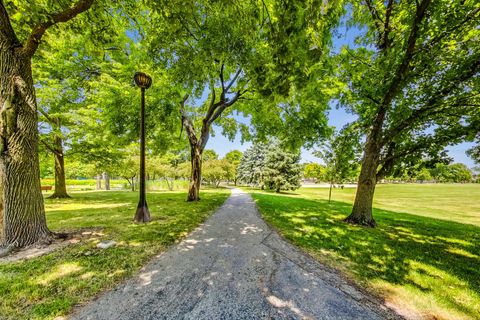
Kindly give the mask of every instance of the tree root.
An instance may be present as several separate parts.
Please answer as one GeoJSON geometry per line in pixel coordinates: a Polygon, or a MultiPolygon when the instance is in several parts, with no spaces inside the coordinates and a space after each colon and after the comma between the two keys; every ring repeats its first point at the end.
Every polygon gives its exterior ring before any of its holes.
{"type": "Polygon", "coordinates": [[[55,240],[61,239],[65,241],[74,237],[74,233],[63,233],[49,232],[48,234],[42,237],[34,243],[24,247],[20,247],[15,243],[5,244],[0,247],[0,258],[6,257],[16,252],[21,251],[27,250],[31,248],[36,247],[42,248],[43,247],[47,247],[55,243],[55,240]]]}
{"type": "Polygon", "coordinates": [[[0,258],[4,257],[19,249],[16,246],[12,245],[7,245],[5,246],[1,246],[0,249],[0,258]]]}
{"type": "Polygon", "coordinates": [[[67,194],[59,194],[53,193],[52,195],[47,198],[50,199],[68,199],[72,197],[67,194]]]}
{"type": "Polygon", "coordinates": [[[344,222],[355,225],[359,225],[367,227],[374,228],[376,227],[376,223],[374,219],[373,218],[368,220],[364,219],[359,219],[350,215],[351,216],[349,216],[343,220],[344,222]]]}

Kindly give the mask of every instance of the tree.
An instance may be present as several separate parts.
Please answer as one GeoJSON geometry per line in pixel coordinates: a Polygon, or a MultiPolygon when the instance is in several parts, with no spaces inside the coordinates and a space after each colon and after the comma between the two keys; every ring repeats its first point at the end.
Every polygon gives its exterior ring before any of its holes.
{"type": "Polygon", "coordinates": [[[170,73],[172,82],[180,92],[186,93],[180,103],[180,112],[183,126],[190,144],[191,178],[187,201],[198,201],[201,178],[202,155],[210,136],[211,126],[216,121],[245,94],[246,80],[242,65],[253,52],[252,47],[255,42],[255,35],[258,18],[256,4],[249,2],[227,4],[214,1],[205,1],[198,4],[188,4],[178,1],[165,1],[157,0],[155,10],[158,15],[153,21],[151,47],[156,57],[170,73]],[[238,19],[240,14],[244,19],[238,19]]]}
{"type": "Polygon", "coordinates": [[[161,165],[157,166],[156,171],[158,173],[159,177],[164,179],[167,183],[169,190],[172,191],[174,190],[174,182],[178,175],[176,168],[169,164],[159,164],[161,165]]]}
{"type": "Polygon", "coordinates": [[[417,173],[416,178],[416,180],[422,182],[422,183],[425,181],[429,181],[433,178],[432,177],[429,170],[427,168],[423,168],[417,173]]]}
{"type": "Polygon", "coordinates": [[[229,162],[225,159],[217,160],[219,159],[212,159],[204,162],[203,175],[205,181],[209,182],[212,186],[218,187],[222,181],[228,181],[234,177],[234,166],[229,162]]]}
{"type": "Polygon", "coordinates": [[[271,141],[267,144],[261,143],[256,143],[251,147],[245,151],[238,167],[238,179],[244,183],[261,187],[262,189],[266,188],[279,192],[282,190],[294,190],[300,187],[300,180],[302,171],[302,167],[299,163],[300,157],[300,152],[290,152],[282,148],[278,141],[271,141]]]}
{"type": "Polygon", "coordinates": [[[354,180],[357,176],[357,172],[359,160],[360,141],[359,140],[357,127],[354,125],[347,125],[340,131],[332,136],[323,146],[319,151],[314,153],[325,162],[325,169],[324,178],[330,183],[329,198],[329,202],[331,201],[332,189],[333,184],[342,184],[347,180],[354,180]]]}
{"type": "Polygon", "coordinates": [[[323,178],[324,180],[325,174],[325,167],[318,163],[308,163],[304,165],[303,177],[307,179],[313,179],[316,181],[314,182],[322,181],[323,178]]]}
{"type": "Polygon", "coordinates": [[[300,1],[245,1],[223,2],[209,0],[198,3],[187,3],[176,0],[155,0],[157,5],[154,11],[159,15],[152,29],[151,50],[171,76],[174,84],[183,97],[180,107],[183,125],[191,147],[192,174],[188,198],[191,202],[197,200],[201,177],[201,156],[209,138],[212,123],[223,127],[223,134],[232,139],[239,130],[245,140],[257,135],[262,139],[294,128],[299,131],[296,143],[303,139],[325,135],[327,123],[323,112],[326,108],[324,95],[310,89],[310,94],[301,95],[299,91],[306,79],[313,79],[312,83],[318,83],[323,65],[318,61],[327,56],[328,32],[341,11],[340,1],[329,4],[312,2],[304,9],[305,3],[300,1]],[[252,131],[244,124],[238,122],[234,116],[236,110],[251,118],[252,131]],[[296,98],[289,99],[290,95],[296,98]]]}
{"type": "Polygon", "coordinates": [[[468,150],[467,151],[467,155],[473,159],[476,164],[480,164],[480,142],[477,142],[477,145],[468,150]]]}
{"type": "Polygon", "coordinates": [[[240,161],[243,155],[241,151],[237,150],[233,150],[226,153],[225,158],[227,160],[231,163],[235,165],[237,165],[240,161]]]}
{"type": "Polygon", "coordinates": [[[263,170],[265,161],[265,150],[267,149],[267,145],[263,143],[254,143],[251,147],[246,150],[243,155],[239,165],[238,164],[237,172],[238,180],[246,184],[259,186],[264,190],[264,174],[263,170]]]}
{"type": "Polygon", "coordinates": [[[230,163],[233,165],[234,171],[232,180],[234,181],[234,184],[236,187],[237,183],[237,178],[238,166],[240,163],[242,156],[243,155],[241,151],[237,150],[232,150],[225,155],[225,159],[230,163]]]}
{"type": "Polygon", "coordinates": [[[423,157],[436,155],[448,145],[473,139],[480,129],[479,96],[479,79],[480,51],[478,21],[480,9],[474,2],[454,1],[441,2],[428,0],[414,1],[376,1],[368,0],[364,2],[352,2],[352,13],[347,24],[355,26],[362,31],[354,46],[345,46],[337,57],[340,64],[339,76],[344,80],[346,89],[340,99],[343,105],[359,116],[357,121],[366,138],[355,200],[351,214],[346,218],[347,222],[369,226],[376,226],[372,214],[372,206],[376,183],[389,174],[399,165],[406,162],[420,161],[423,157]]]}
{"type": "Polygon", "coordinates": [[[282,149],[278,142],[270,143],[266,153],[263,174],[264,182],[267,189],[274,190],[278,193],[282,190],[297,190],[301,185],[300,181],[301,179],[302,167],[299,162],[300,160],[300,152],[290,152],[282,149]]]}
{"type": "MultiPolygon", "coordinates": [[[[48,38],[43,43],[43,50],[36,55],[33,74],[38,106],[40,139],[41,144],[53,155],[55,172],[55,193],[49,198],[68,198],[65,180],[66,175],[65,168],[65,156],[74,156],[76,152],[89,153],[89,149],[77,150],[73,147],[79,145],[71,140],[84,139],[88,134],[88,129],[100,132],[96,127],[100,126],[101,114],[88,107],[87,100],[90,88],[90,83],[97,77],[98,69],[96,65],[96,61],[88,57],[102,54],[101,46],[87,34],[75,34],[71,32],[63,32],[48,38]],[[95,129],[90,125],[91,119],[95,119],[95,129]]],[[[110,29],[109,34],[115,34],[110,29]]]]}
{"type": "Polygon", "coordinates": [[[470,182],[472,179],[472,173],[471,171],[465,164],[461,163],[450,164],[449,168],[452,174],[452,178],[453,182],[457,182],[466,183],[470,182]]]}
{"type": "Polygon", "coordinates": [[[233,105],[245,92],[239,89],[232,98],[226,98],[228,92],[236,80],[242,69],[239,69],[231,81],[226,84],[225,85],[222,64],[220,75],[222,90],[220,96],[219,101],[215,101],[215,88],[212,92],[212,98],[205,116],[202,121],[201,133],[198,137],[194,125],[185,109],[185,104],[188,98],[188,95],[185,96],[181,104],[182,123],[187,135],[191,148],[191,166],[192,164],[191,179],[187,200],[190,201],[196,201],[200,200],[199,195],[201,180],[202,154],[208,141],[212,124],[222,113],[227,108],[233,105]]]}
{"type": "Polygon", "coordinates": [[[66,187],[66,183],[64,155],[64,149],[62,136],[61,129],[61,120],[58,118],[54,119],[45,114],[45,116],[52,125],[52,129],[53,140],[51,144],[42,139],[40,140],[45,146],[54,156],[55,185],[54,193],[49,198],[70,198],[67,192],[66,187]]]}
{"type": "Polygon", "coordinates": [[[464,164],[460,163],[448,164],[438,163],[431,171],[431,176],[438,182],[463,182],[463,183],[472,181],[472,173],[470,169],[464,164]]]}
{"type": "Polygon", "coordinates": [[[27,10],[20,14],[26,7],[32,7],[31,3],[20,2],[7,6],[0,0],[0,65],[2,66],[0,76],[0,106],[1,110],[0,131],[1,140],[0,149],[1,182],[3,218],[1,227],[4,231],[0,243],[4,244],[11,248],[16,247],[23,247],[44,240],[49,241],[53,234],[47,229],[43,200],[40,187],[38,148],[37,107],[31,67],[31,60],[37,51],[43,37],[47,31],[58,24],[68,22],[79,14],[89,9],[95,0],[78,0],[66,8],[57,2],[47,1],[41,6],[35,4],[36,10],[27,10]]]}
{"type": "Polygon", "coordinates": [[[128,184],[130,185],[131,191],[135,191],[135,180],[138,175],[139,167],[139,160],[138,156],[129,151],[133,151],[133,148],[129,148],[129,150],[126,150],[126,155],[118,165],[115,170],[114,173],[119,176],[127,180],[128,184]]]}
{"type": "Polygon", "coordinates": [[[204,150],[202,159],[203,161],[216,160],[218,159],[218,155],[214,150],[208,149],[206,150],[204,150]]]}

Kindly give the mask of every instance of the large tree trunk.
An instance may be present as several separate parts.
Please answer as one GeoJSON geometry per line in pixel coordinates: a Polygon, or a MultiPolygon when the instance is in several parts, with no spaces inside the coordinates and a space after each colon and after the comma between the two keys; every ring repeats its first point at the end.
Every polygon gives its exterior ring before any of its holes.
{"type": "Polygon", "coordinates": [[[101,190],[102,188],[102,176],[101,174],[97,174],[96,179],[96,190],[101,190]]]}
{"type": "Polygon", "coordinates": [[[191,148],[191,180],[188,193],[187,201],[200,201],[199,193],[201,182],[201,177],[202,155],[202,151],[200,147],[194,144],[191,148]]]}
{"type": "Polygon", "coordinates": [[[63,147],[61,138],[55,135],[55,144],[54,148],[55,150],[54,154],[55,166],[55,188],[54,192],[50,198],[69,198],[71,197],[67,194],[66,185],[65,171],[64,158],[63,147]]]}
{"type": "Polygon", "coordinates": [[[25,56],[19,47],[0,47],[0,101],[1,115],[0,140],[0,158],[1,182],[3,186],[3,209],[4,239],[3,244],[12,247],[23,247],[41,241],[50,241],[52,234],[47,228],[43,198],[40,187],[40,181],[38,151],[38,144],[39,140],[37,122],[37,108],[31,70],[31,63],[30,58],[25,56]]]}
{"type": "Polygon", "coordinates": [[[110,190],[110,177],[108,173],[104,172],[103,174],[105,186],[105,190],[110,190]]]}
{"type": "MultiPolygon", "coordinates": [[[[5,239],[4,226],[3,207],[3,201],[0,201],[0,246],[4,243],[5,239]]],[[[0,198],[1,200],[1,195],[3,195],[3,185],[1,182],[2,179],[0,177],[0,198]]]]}
{"type": "Polygon", "coordinates": [[[372,214],[372,209],[374,193],[376,185],[376,179],[379,153],[377,148],[370,141],[366,146],[365,153],[362,162],[361,170],[358,182],[354,205],[351,214],[344,220],[347,222],[367,226],[374,227],[376,224],[372,214]]]}

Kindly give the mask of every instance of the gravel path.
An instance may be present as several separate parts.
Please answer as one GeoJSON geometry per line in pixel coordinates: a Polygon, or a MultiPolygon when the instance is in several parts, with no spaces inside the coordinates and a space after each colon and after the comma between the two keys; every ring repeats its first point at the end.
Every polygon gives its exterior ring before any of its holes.
{"type": "Polygon", "coordinates": [[[78,310],[72,315],[73,319],[257,319],[378,319],[395,318],[396,316],[367,296],[345,282],[337,275],[285,242],[262,221],[251,196],[238,189],[233,189],[232,195],[218,211],[180,243],[157,257],[135,277],[78,310]]]}

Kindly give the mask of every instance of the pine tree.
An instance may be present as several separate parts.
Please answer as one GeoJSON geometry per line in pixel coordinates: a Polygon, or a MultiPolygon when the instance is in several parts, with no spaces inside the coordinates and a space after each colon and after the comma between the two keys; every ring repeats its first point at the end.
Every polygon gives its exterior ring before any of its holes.
{"type": "Polygon", "coordinates": [[[267,147],[264,143],[257,143],[250,148],[245,151],[238,167],[237,171],[238,180],[245,184],[258,186],[259,187],[264,188],[263,177],[263,170],[265,163],[265,150],[267,147]]]}
{"type": "Polygon", "coordinates": [[[275,142],[268,147],[265,159],[265,166],[263,171],[264,175],[264,181],[267,188],[279,192],[282,190],[294,190],[299,189],[302,170],[302,166],[299,164],[300,158],[300,152],[290,152],[282,149],[278,142],[275,142]]]}
{"type": "Polygon", "coordinates": [[[274,141],[267,144],[259,143],[255,144],[250,148],[246,150],[238,167],[238,179],[242,182],[247,184],[269,189],[279,192],[282,190],[294,190],[300,187],[300,181],[302,169],[301,165],[299,164],[300,158],[299,152],[289,152],[282,149],[278,141],[274,141]]]}

